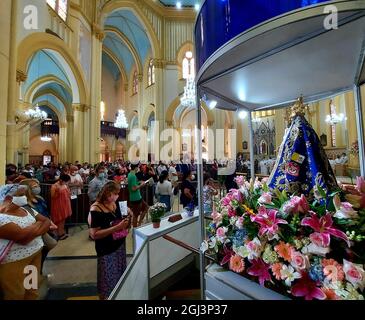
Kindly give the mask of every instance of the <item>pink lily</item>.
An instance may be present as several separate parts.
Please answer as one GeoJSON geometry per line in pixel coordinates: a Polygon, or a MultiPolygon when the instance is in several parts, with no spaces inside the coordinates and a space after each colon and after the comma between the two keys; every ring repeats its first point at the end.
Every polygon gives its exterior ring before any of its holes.
{"type": "Polygon", "coordinates": [[[235,255],[234,251],[229,249],[225,246],[224,247],[224,256],[220,264],[222,265],[220,266],[223,266],[229,262],[231,258],[231,257],[235,255]]]}
{"type": "Polygon", "coordinates": [[[316,282],[312,281],[307,273],[303,272],[302,275],[301,279],[299,279],[297,283],[293,286],[291,292],[293,296],[300,297],[305,297],[305,300],[311,300],[315,299],[322,300],[326,299],[326,296],[324,292],[319,288],[317,286],[316,282]]]}
{"type": "Polygon", "coordinates": [[[332,229],[333,221],[331,216],[332,215],[328,213],[324,216],[319,219],[317,215],[313,212],[309,212],[311,213],[311,217],[304,218],[301,223],[302,226],[307,226],[312,228],[316,232],[310,235],[311,241],[315,244],[322,247],[328,247],[330,244],[330,239],[331,235],[335,237],[343,239],[347,244],[350,248],[350,242],[348,238],[345,233],[337,229],[333,228],[332,229]]]}
{"type": "Polygon", "coordinates": [[[357,177],[356,186],[357,191],[363,194],[365,193],[365,179],[362,177],[357,177]]]}
{"type": "Polygon", "coordinates": [[[273,209],[267,209],[266,207],[262,206],[258,209],[258,214],[255,216],[251,216],[251,221],[260,224],[261,227],[259,231],[259,235],[260,237],[267,233],[269,238],[271,238],[277,233],[279,228],[277,224],[287,224],[288,222],[282,219],[278,219],[277,217],[278,211],[273,209]]]}
{"type": "Polygon", "coordinates": [[[261,259],[256,259],[251,261],[252,265],[247,271],[248,274],[254,276],[259,277],[259,282],[261,286],[264,286],[266,280],[267,281],[272,281],[269,271],[270,266],[267,264],[260,258],[261,259]]]}

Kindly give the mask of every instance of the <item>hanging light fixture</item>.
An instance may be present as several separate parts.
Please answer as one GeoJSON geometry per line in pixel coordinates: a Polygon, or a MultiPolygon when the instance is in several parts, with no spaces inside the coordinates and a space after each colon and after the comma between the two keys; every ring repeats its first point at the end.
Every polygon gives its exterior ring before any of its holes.
{"type": "Polygon", "coordinates": [[[335,125],[342,122],[347,120],[347,118],[343,113],[337,114],[335,104],[334,106],[332,99],[330,102],[330,114],[326,116],[326,117],[325,121],[331,125],[335,125]]]}
{"type": "Polygon", "coordinates": [[[115,127],[123,129],[127,129],[129,126],[127,122],[127,120],[125,115],[125,111],[122,109],[121,108],[118,112],[116,120],[114,124],[114,128],[115,127]]]}
{"type": "Polygon", "coordinates": [[[32,120],[36,119],[37,120],[43,120],[47,119],[48,116],[46,112],[39,109],[38,104],[37,105],[35,108],[30,108],[24,112],[26,116],[32,120]]]}

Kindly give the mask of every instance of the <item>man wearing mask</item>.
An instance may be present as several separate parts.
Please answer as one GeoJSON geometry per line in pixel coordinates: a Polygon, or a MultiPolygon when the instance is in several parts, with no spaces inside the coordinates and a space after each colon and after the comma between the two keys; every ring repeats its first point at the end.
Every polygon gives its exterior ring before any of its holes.
{"type": "Polygon", "coordinates": [[[136,175],[140,164],[131,164],[131,170],[128,176],[128,185],[130,205],[131,209],[133,213],[133,227],[137,227],[141,225],[143,221],[148,209],[148,205],[142,198],[141,194],[140,189],[147,185],[144,181],[138,182],[136,175]]]}
{"type": "Polygon", "coordinates": [[[96,200],[98,194],[106,183],[109,181],[108,178],[107,174],[105,172],[105,167],[103,166],[97,166],[95,170],[95,177],[91,180],[89,184],[88,193],[90,204],[94,203],[96,200]]]}

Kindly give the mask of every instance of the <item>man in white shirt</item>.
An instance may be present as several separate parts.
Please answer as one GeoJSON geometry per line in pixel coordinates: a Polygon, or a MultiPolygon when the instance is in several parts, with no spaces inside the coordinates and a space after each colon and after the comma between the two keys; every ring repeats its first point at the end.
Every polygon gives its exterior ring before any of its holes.
{"type": "Polygon", "coordinates": [[[178,180],[178,176],[176,168],[176,164],[175,162],[171,162],[169,170],[169,178],[173,185],[173,187],[178,180]]]}
{"type": "Polygon", "coordinates": [[[71,179],[69,183],[69,185],[71,192],[71,199],[77,199],[77,196],[81,194],[81,190],[83,186],[83,181],[81,176],[78,172],[78,167],[74,166],[71,166],[70,171],[70,175],[71,179]]]}
{"type": "Polygon", "coordinates": [[[348,158],[346,154],[347,153],[343,153],[341,159],[341,164],[347,164],[349,159],[348,158]]]}

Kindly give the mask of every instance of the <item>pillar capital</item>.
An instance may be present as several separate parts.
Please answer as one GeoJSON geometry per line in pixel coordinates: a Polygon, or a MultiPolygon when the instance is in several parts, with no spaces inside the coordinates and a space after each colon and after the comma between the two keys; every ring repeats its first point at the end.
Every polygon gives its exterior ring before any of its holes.
{"type": "Polygon", "coordinates": [[[87,112],[90,108],[91,110],[91,106],[83,104],[74,104],[73,103],[72,108],[74,111],[83,112],[87,112]]]}
{"type": "Polygon", "coordinates": [[[214,121],[208,121],[207,123],[208,127],[212,127],[214,125],[214,121]]]}
{"type": "Polygon", "coordinates": [[[160,69],[164,69],[166,67],[167,61],[162,59],[153,59],[153,66],[154,64],[155,68],[160,69]]]}
{"type": "Polygon", "coordinates": [[[102,42],[104,40],[105,36],[105,32],[103,30],[98,24],[94,23],[93,22],[92,29],[92,33],[98,40],[102,42]]]}
{"type": "Polygon", "coordinates": [[[172,127],[173,126],[173,122],[171,121],[166,120],[165,122],[166,122],[167,127],[172,127]]]}
{"type": "Polygon", "coordinates": [[[24,72],[23,71],[18,69],[16,73],[16,80],[18,83],[25,82],[27,79],[28,75],[24,72]]]}

